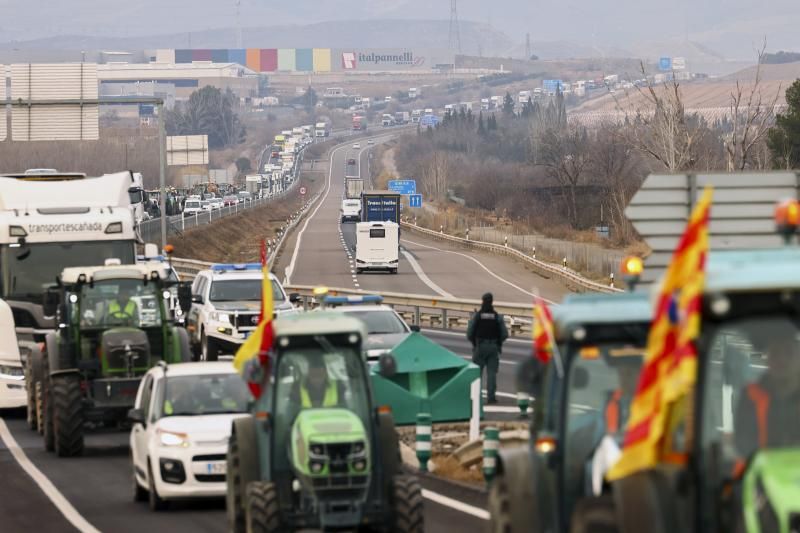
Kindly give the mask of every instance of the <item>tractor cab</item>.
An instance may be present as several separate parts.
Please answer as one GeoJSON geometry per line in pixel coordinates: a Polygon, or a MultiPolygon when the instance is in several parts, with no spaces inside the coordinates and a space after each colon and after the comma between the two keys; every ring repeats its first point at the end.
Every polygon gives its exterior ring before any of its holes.
{"type": "MultiPolygon", "coordinates": [[[[228,522],[235,531],[264,531],[290,531],[298,529],[353,529],[362,526],[386,526],[398,520],[422,520],[421,516],[407,516],[403,513],[421,513],[421,509],[408,504],[408,498],[418,498],[420,488],[413,477],[399,475],[399,446],[390,409],[375,406],[363,344],[367,333],[362,321],[334,312],[321,311],[277,318],[274,323],[276,338],[265,391],[255,403],[253,417],[235,421],[229,451],[228,522]]],[[[392,356],[386,355],[379,364],[386,375],[393,372],[392,356]]]]}
{"type": "Polygon", "coordinates": [[[652,312],[648,295],[642,291],[617,294],[592,294],[570,295],[552,311],[556,348],[550,361],[543,365],[532,359],[523,363],[519,370],[519,387],[535,398],[536,405],[530,427],[530,448],[501,450],[497,476],[490,487],[490,531],[569,531],[575,512],[589,502],[609,494],[609,486],[603,482],[603,475],[619,454],[643,359],[652,312]]]}
{"type": "MultiPolygon", "coordinates": [[[[125,424],[127,412],[133,405],[141,376],[159,361],[174,363],[190,360],[188,337],[184,329],[176,326],[169,310],[171,279],[168,265],[159,261],[122,265],[110,258],[104,266],[71,267],[64,269],[58,279],[58,287],[47,290],[43,304],[45,312],[55,316],[59,328],[46,336],[44,353],[40,355],[42,370],[41,383],[30,386],[42,388],[41,404],[36,409],[44,413],[43,433],[47,450],[54,450],[61,456],[72,456],[82,453],[84,428],[89,425],[125,424]]],[[[179,287],[182,299],[189,300],[188,287],[179,287]]]]}

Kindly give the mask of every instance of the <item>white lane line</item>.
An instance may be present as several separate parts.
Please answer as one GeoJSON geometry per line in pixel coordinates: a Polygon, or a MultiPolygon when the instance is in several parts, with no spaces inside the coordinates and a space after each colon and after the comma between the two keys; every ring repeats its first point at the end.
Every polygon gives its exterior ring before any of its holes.
{"type": "MultiPolygon", "coordinates": [[[[494,278],[529,296],[533,297],[537,295],[532,292],[528,291],[509,281],[497,275],[475,258],[465,254],[449,250],[445,250],[435,247],[426,245],[405,239],[403,241],[413,245],[438,251],[444,253],[448,253],[458,255],[467,258],[474,262],[494,278]]],[[[557,303],[553,301],[545,298],[541,298],[552,305],[557,303]]]]}
{"type": "Polygon", "coordinates": [[[403,255],[409,263],[420,280],[431,289],[442,297],[449,298],[454,298],[454,296],[442,289],[437,285],[427,276],[418,263],[411,254],[404,250],[401,251],[403,255]]]}
{"type": "Polygon", "coordinates": [[[470,505],[426,489],[422,489],[422,495],[423,497],[436,503],[475,517],[485,520],[489,520],[490,516],[489,512],[483,509],[470,505]]]}
{"type": "MultiPolygon", "coordinates": [[[[499,363],[502,364],[515,366],[519,363],[512,361],[508,361],[501,359],[500,358],[499,363]]],[[[460,356],[461,358],[471,362],[472,360],[471,356],[460,356]]]]}
{"type": "MultiPolygon", "coordinates": [[[[488,405],[484,405],[483,411],[489,413],[517,414],[521,414],[519,407],[506,406],[488,405]]],[[[533,412],[533,410],[530,406],[528,409],[529,412],[533,412]]]]}
{"type": "Polygon", "coordinates": [[[306,220],[303,227],[297,235],[295,246],[290,263],[285,272],[286,285],[291,285],[291,277],[294,271],[296,261],[302,241],[302,237],[308,226],[311,221],[325,202],[330,192],[334,157],[335,153],[342,149],[347,148],[345,144],[331,151],[331,163],[329,166],[329,172],[324,196],[320,200],[314,210],[306,220]]]}
{"type": "Polygon", "coordinates": [[[32,479],[55,506],[74,527],[84,533],[100,533],[100,531],[91,524],[82,516],[78,512],[52,483],[29,459],[13,437],[4,420],[0,419],[0,438],[15,460],[32,479]]]}

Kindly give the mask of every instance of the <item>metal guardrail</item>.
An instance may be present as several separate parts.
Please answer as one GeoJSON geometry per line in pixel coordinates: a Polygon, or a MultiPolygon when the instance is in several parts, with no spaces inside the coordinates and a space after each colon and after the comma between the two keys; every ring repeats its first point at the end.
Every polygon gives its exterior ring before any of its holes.
{"type": "MultiPolygon", "coordinates": [[[[284,198],[291,193],[299,182],[299,169],[303,159],[303,152],[307,147],[303,147],[298,153],[291,173],[292,179],[288,187],[279,193],[259,199],[245,200],[243,205],[236,205],[188,216],[181,214],[168,217],[167,222],[167,235],[179,234],[188,229],[209,224],[223,217],[237,214],[241,211],[266,205],[273,201],[284,198]]],[[[144,242],[156,242],[160,241],[161,217],[141,222],[137,227],[139,234],[144,242]]]]}
{"type": "Polygon", "coordinates": [[[623,292],[622,289],[599,283],[584,277],[572,270],[545,262],[528,255],[512,247],[508,246],[452,236],[402,221],[401,226],[436,239],[457,243],[464,246],[481,249],[514,257],[528,263],[541,274],[555,276],[565,282],[569,287],[579,291],[591,291],[608,293],[623,292]]]}

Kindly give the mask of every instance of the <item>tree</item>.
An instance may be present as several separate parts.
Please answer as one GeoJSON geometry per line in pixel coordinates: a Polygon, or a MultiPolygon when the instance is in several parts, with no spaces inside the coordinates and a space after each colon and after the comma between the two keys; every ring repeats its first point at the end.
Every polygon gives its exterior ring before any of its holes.
{"type": "Polygon", "coordinates": [[[484,135],[486,131],[484,126],[484,122],[483,118],[482,111],[479,112],[478,123],[478,127],[477,131],[478,135],[482,136],[484,135]]]}
{"type": "Polygon", "coordinates": [[[235,110],[237,100],[234,94],[229,90],[223,94],[218,88],[207,86],[192,93],[188,101],[177,105],[174,109],[165,114],[165,127],[168,135],[208,135],[208,142],[209,148],[221,148],[235,145],[243,141],[247,132],[241,123],[238,115],[235,110]]]}
{"type": "Polygon", "coordinates": [[[764,45],[758,54],[758,61],[752,86],[747,91],[737,79],[735,91],[731,95],[731,116],[730,133],[725,136],[724,143],[728,171],[741,171],[758,165],[755,159],[755,153],[759,146],[765,141],[774,118],[774,111],[780,92],[780,87],[772,98],[764,103],[761,85],[761,69],[764,59],[764,45]]]}
{"type": "Polygon", "coordinates": [[[496,131],[497,129],[497,121],[496,117],[494,113],[492,113],[488,119],[487,122],[487,130],[490,131],[496,131]]]}
{"type": "Polygon", "coordinates": [[[515,106],[514,101],[509,92],[506,92],[506,94],[504,97],[502,108],[503,113],[507,116],[514,116],[514,110],[515,106]]]}
{"type": "Polygon", "coordinates": [[[246,157],[239,157],[235,162],[237,169],[240,174],[243,174],[251,170],[252,168],[250,159],[246,157]]]}
{"type": "Polygon", "coordinates": [[[548,175],[565,189],[567,194],[567,200],[568,220],[573,228],[579,228],[577,190],[585,184],[588,168],[590,161],[588,136],[586,130],[578,127],[569,127],[561,129],[550,129],[541,136],[541,142],[539,164],[545,168],[548,175]]]}
{"type": "Polygon", "coordinates": [[[318,101],[318,97],[313,87],[309,86],[304,97],[304,103],[306,107],[307,112],[312,113],[318,101]]]}
{"type": "Polygon", "coordinates": [[[800,80],[796,80],[786,91],[785,96],[787,104],[787,112],[776,115],[776,124],[768,133],[768,144],[772,157],[774,167],[788,170],[800,167],[800,80]]]}

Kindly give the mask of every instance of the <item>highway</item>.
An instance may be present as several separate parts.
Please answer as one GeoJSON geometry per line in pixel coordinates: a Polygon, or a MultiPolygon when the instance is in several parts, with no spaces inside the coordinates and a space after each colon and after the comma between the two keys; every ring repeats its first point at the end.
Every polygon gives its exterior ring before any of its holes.
{"type": "MultiPolygon", "coordinates": [[[[41,437],[27,428],[23,412],[0,412],[0,470],[5,481],[0,488],[0,505],[4,518],[2,530],[11,532],[35,530],[43,532],[84,531],[135,532],[226,531],[224,504],[222,500],[174,503],[168,512],[152,513],[145,504],[133,502],[127,432],[109,432],[91,435],[87,440],[87,450],[84,456],[72,459],[60,459],[44,451],[41,437]]],[[[508,259],[456,249],[408,231],[403,232],[400,271],[397,275],[368,274],[354,275],[352,264],[353,224],[339,225],[339,207],[342,195],[346,158],[356,154],[366,177],[369,148],[362,138],[362,149],[354,151],[349,143],[334,149],[323,199],[292,236],[275,272],[298,284],[314,284],[411,293],[476,298],[489,289],[498,301],[528,303],[534,290],[549,299],[558,300],[564,295],[565,289],[528,271],[525,267],[508,259]]],[[[443,500],[440,493],[427,493],[425,505],[427,531],[463,530],[480,526],[485,518],[485,510],[443,500]]],[[[514,396],[515,368],[517,362],[530,354],[530,341],[515,339],[506,343],[499,375],[499,405],[486,408],[490,419],[518,419],[514,396]]],[[[470,345],[462,333],[426,329],[423,333],[466,359],[470,357],[470,345]]]]}

